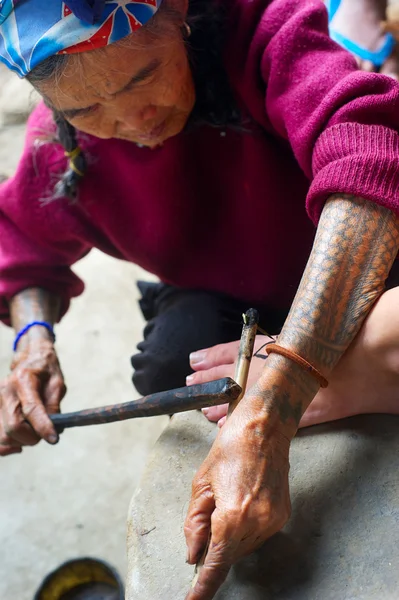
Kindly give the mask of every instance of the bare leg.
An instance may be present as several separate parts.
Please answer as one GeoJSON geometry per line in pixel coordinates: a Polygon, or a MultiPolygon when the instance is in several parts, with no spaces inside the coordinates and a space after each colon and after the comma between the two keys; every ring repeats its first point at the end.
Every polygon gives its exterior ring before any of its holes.
{"type": "Polygon", "coordinates": [[[376,413],[399,414],[399,287],[386,292],[376,304],[356,339],[335,369],[331,378],[329,387],[319,392],[304,415],[300,425],[302,427],[355,415],[376,413]]]}

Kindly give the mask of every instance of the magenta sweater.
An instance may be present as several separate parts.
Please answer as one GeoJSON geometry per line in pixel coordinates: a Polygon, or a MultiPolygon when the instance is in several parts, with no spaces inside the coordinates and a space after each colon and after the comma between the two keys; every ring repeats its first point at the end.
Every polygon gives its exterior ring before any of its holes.
{"type": "Polygon", "coordinates": [[[247,301],[264,303],[279,308],[290,306],[311,248],[315,224],[326,200],[334,192],[344,192],[370,199],[399,213],[399,85],[386,77],[357,71],[353,58],[328,38],[326,12],[322,3],[314,0],[226,0],[230,17],[225,56],[226,69],[241,108],[253,118],[252,132],[243,134],[204,127],[192,133],[178,135],[156,150],[141,148],[130,142],[82,136],[82,144],[90,159],[90,168],[84,179],[78,203],[71,204],[64,200],[45,203],[59,174],[66,167],[62,147],[38,141],[51,127],[51,116],[41,105],[29,119],[26,147],[15,176],[0,187],[0,317],[7,322],[9,298],[28,286],[41,286],[62,296],[64,313],[71,297],[81,294],[84,285],[69,268],[95,246],[109,255],[134,262],[174,285],[223,292],[247,301]]]}

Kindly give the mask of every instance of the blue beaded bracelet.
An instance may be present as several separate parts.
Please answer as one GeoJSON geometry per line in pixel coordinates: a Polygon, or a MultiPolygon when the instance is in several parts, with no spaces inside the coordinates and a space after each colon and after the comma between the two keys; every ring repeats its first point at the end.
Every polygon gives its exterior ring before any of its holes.
{"type": "Polygon", "coordinates": [[[13,347],[14,353],[17,349],[18,344],[20,340],[32,327],[37,326],[41,326],[46,328],[51,334],[54,342],[56,338],[53,327],[50,323],[43,321],[33,321],[25,326],[24,328],[20,330],[16,336],[13,347]]]}

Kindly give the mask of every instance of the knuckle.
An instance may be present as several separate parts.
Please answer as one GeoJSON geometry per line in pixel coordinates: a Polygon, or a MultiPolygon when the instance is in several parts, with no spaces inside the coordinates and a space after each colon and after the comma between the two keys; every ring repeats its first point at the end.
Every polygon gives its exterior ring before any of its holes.
{"type": "Polygon", "coordinates": [[[53,370],[55,369],[59,370],[59,364],[58,359],[54,351],[52,352],[48,351],[42,358],[43,364],[46,368],[49,368],[53,370]]]}
{"type": "Polygon", "coordinates": [[[210,486],[209,482],[205,479],[205,474],[199,473],[194,477],[194,478],[192,482],[192,492],[193,496],[200,496],[206,493],[210,493],[210,486]]]}
{"type": "Polygon", "coordinates": [[[23,382],[27,381],[31,376],[32,372],[31,368],[25,365],[19,365],[15,371],[14,372],[14,381],[17,383],[24,381],[23,382]]]}
{"type": "Polygon", "coordinates": [[[52,376],[51,381],[55,388],[62,390],[66,389],[65,382],[64,384],[64,379],[60,373],[57,373],[52,376]]]}
{"type": "Polygon", "coordinates": [[[220,517],[220,524],[228,524],[230,530],[235,531],[239,530],[242,526],[242,525],[246,518],[246,515],[244,511],[238,508],[232,507],[228,507],[220,517]]]}
{"type": "Polygon", "coordinates": [[[289,501],[287,502],[281,502],[277,509],[276,507],[268,506],[263,508],[258,515],[257,520],[261,529],[265,530],[271,530],[274,532],[281,530],[290,518],[291,514],[291,505],[289,501]]]}
{"type": "Polygon", "coordinates": [[[25,417],[30,418],[37,415],[35,414],[41,414],[43,406],[39,404],[34,402],[28,402],[24,404],[23,409],[23,413],[25,417]]]}

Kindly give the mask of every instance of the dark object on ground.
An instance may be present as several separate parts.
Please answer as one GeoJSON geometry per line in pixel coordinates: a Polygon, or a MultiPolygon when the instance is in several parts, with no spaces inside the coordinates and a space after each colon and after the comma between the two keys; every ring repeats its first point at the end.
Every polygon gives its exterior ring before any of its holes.
{"type": "Polygon", "coordinates": [[[120,600],[119,592],[111,586],[107,584],[85,584],[73,590],[68,592],[62,596],[60,600],[120,600]]]}
{"type": "Polygon", "coordinates": [[[124,586],[116,570],[105,562],[98,559],[88,558],[81,558],[66,562],[48,575],[34,596],[34,600],[124,600],[124,586]]]}

